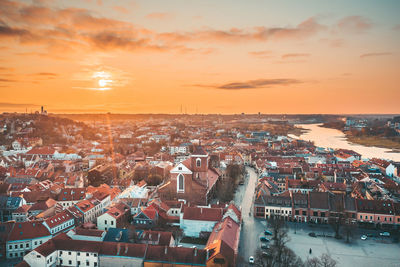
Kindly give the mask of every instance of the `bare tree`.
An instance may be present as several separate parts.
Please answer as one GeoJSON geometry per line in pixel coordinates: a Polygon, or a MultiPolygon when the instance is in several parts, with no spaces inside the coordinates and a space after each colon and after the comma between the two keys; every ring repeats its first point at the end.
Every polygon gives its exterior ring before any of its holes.
{"type": "Polygon", "coordinates": [[[337,261],[331,258],[329,254],[323,253],[325,254],[322,254],[320,258],[321,264],[322,267],[333,267],[337,266],[337,261]]]}
{"type": "Polygon", "coordinates": [[[337,265],[337,261],[331,258],[328,254],[324,253],[319,258],[317,257],[309,258],[304,264],[305,267],[336,267],[337,265]]]}
{"type": "Polygon", "coordinates": [[[175,246],[178,246],[179,244],[179,243],[183,237],[184,236],[183,231],[183,230],[178,227],[174,227],[172,231],[173,236],[174,238],[175,246]]]}
{"type": "Polygon", "coordinates": [[[286,247],[287,242],[291,241],[288,235],[288,228],[283,218],[279,216],[271,216],[268,221],[269,226],[270,225],[272,232],[272,239],[273,241],[272,248],[274,252],[276,259],[277,263],[282,261],[282,255],[286,247]]]}

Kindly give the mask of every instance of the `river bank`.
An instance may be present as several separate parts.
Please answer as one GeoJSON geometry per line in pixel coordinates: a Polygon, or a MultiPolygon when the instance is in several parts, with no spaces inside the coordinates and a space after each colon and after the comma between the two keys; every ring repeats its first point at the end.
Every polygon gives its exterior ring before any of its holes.
{"type": "Polygon", "coordinates": [[[375,136],[367,135],[359,136],[355,136],[349,131],[343,131],[344,124],[341,122],[334,123],[326,123],[321,125],[320,127],[339,130],[343,132],[349,142],[365,146],[371,147],[375,147],[386,148],[392,150],[392,152],[400,152],[400,138],[397,137],[389,138],[382,136],[375,136]]]}
{"type": "Polygon", "coordinates": [[[397,161],[400,161],[400,153],[397,151],[393,151],[392,147],[389,149],[376,146],[373,146],[371,141],[368,146],[356,143],[349,139],[342,131],[335,129],[322,127],[321,124],[299,124],[295,126],[302,128],[307,131],[302,134],[296,136],[300,139],[307,141],[312,141],[316,146],[335,149],[348,149],[353,150],[361,154],[363,158],[379,158],[397,161]]]}
{"type": "Polygon", "coordinates": [[[400,143],[386,138],[369,136],[357,137],[350,134],[346,134],[346,137],[349,142],[359,144],[364,146],[373,147],[387,148],[394,152],[400,152],[400,143]]]}

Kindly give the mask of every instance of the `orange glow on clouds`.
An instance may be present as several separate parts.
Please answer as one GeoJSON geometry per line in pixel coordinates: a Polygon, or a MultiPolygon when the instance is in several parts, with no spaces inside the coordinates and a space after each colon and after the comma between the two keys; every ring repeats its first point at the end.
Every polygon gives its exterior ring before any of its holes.
{"type": "MultiPolygon", "coordinates": [[[[72,0],[60,5],[55,1],[32,1],[3,0],[0,6],[0,111],[17,111],[34,110],[44,104],[49,112],[179,113],[182,104],[189,113],[258,113],[399,113],[400,23],[396,11],[400,4],[396,2],[379,3],[380,14],[375,4],[357,0],[351,3],[340,1],[321,5],[319,1],[310,1],[309,8],[293,13],[286,2],[264,1],[253,4],[237,2],[231,3],[210,1],[210,5],[173,1],[119,1],[116,7],[110,1],[103,1],[101,5],[93,1],[72,0]],[[224,17],[217,11],[224,10],[224,17]]],[[[295,1],[290,5],[301,5],[295,1]]]]}

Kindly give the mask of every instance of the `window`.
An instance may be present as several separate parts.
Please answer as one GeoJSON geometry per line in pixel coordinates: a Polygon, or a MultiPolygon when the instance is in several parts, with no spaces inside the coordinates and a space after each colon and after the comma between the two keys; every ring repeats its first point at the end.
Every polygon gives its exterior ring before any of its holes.
{"type": "Polygon", "coordinates": [[[18,247],[18,245],[13,246],[15,247],[16,250],[18,247]]]}
{"type": "Polygon", "coordinates": [[[89,255],[89,253],[86,253],[87,258],[89,255]]]}
{"type": "Polygon", "coordinates": [[[79,261],[78,260],[77,265],[80,266],[81,262],[79,261]]]}
{"type": "Polygon", "coordinates": [[[111,225],[115,224],[113,223],[115,222],[111,221],[111,225]]]}
{"type": "Polygon", "coordinates": [[[62,255],[63,252],[61,251],[60,250],[59,255],[62,255]]]}
{"type": "Polygon", "coordinates": [[[97,266],[97,262],[94,262],[94,266],[97,266]]]}
{"type": "Polygon", "coordinates": [[[321,217],[325,217],[325,212],[321,212],[321,217]]]}
{"type": "Polygon", "coordinates": [[[105,220],[104,223],[107,224],[107,220],[105,220]]]}
{"type": "Polygon", "coordinates": [[[26,243],[26,248],[30,247],[29,246],[29,243],[26,243]]]}
{"type": "Polygon", "coordinates": [[[72,264],[72,260],[70,260],[68,262],[70,266],[72,264]]]}
{"type": "Polygon", "coordinates": [[[179,174],[178,177],[178,191],[184,191],[184,176],[181,174],[179,174]]]}
{"type": "Polygon", "coordinates": [[[295,215],[299,215],[299,211],[297,210],[295,210],[295,215]]]}
{"type": "Polygon", "coordinates": [[[90,264],[90,262],[88,260],[86,263],[86,266],[89,266],[90,264]]]}
{"type": "Polygon", "coordinates": [[[68,255],[71,255],[71,252],[68,252],[68,255]]]}
{"type": "Polygon", "coordinates": [[[305,216],[307,215],[307,212],[306,211],[302,211],[302,215],[305,216]]]}
{"type": "Polygon", "coordinates": [[[202,159],[198,158],[196,160],[196,165],[197,167],[201,167],[201,160],[202,159]]]}
{"type": "Polygon", "coordinates": [[[9,249],[12,249],[12,245],[9,245],[9,249]]]}
{"type": "Polygon", "coordinates": [[[23,244],[20,244],[20,248],[23,248],[23,244]]]}
{"type": "Polygon", "coordinates": [[[60,265],[62,265],[63,261],[64,260],[60,259],[60,265]]]}
{"type": "Polygon", "coordinates": [[[318,216],[318,212],[315,212],[314,210],[313,215],[314,216],[318,216]]]}

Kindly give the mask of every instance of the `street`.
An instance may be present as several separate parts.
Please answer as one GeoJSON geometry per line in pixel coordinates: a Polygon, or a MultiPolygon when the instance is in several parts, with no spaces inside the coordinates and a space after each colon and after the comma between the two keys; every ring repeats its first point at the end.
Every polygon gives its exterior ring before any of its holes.
{"type": "MultiPolygon", "coordinates": [[[[304,261],[309,257],[318,257],[325,253],[329,254],[333,259],[337,260],[339,266],[400,266],[400,245],[392,243],[389,239],[378,237],[365,240],[359,240],[362,234],[372,233],[376,236],[379,236],[379,231],[373,230],[358,229],[351,244],[347,244],[342,240],[335,239],[333,229],[328,225],[310,225],[302,223],[288,223],[290,240],[287,245],[290,248],[304,261]],[[315,232],[318,237],[311,237],[307,235],[311,232],[315,232]],[[309,254],[309,248],[312,248],[312,255],[309,254]],[[322,235],[331,236],[333,237],[322,237],[322,235]]],[[[256,250],[260,245],[259,237],[263,235],[263,231],[266,227],[266,221],[262,219],[257,219],[253,217],[252,205],[254,192],[258,176],[253,168],[245,167],[250,176],[245,178],[245,185],[239,185],[234,198],[235,203],[241,207],[242,211],[243,223],[239,246],[238,266],[249,266],[248,261],[249,257],[255,255],[256,250]]]]}
{"type": "MultiPolygon", "coordinates": [[[[258,176],[254,170],[250,167],[246,167],[246,169],[249,174],[249,176],[245,178],[245,185],[239,185],[237,190],[235,196],[234,200],[237,205],[241,206],[242,211],[243,223],[240,240],[239,247],[239,254],[241,258],[242,256],[244,262],[248,262],[248,258],[255,255],[255,252],[259,245],[260,245],[259,238],[263,232],[265,221],[261,222],[253,217],[252,205],[254,192],[258,176]]],[[[238,260],[239,264],[242,261],[238,260]]]]}

